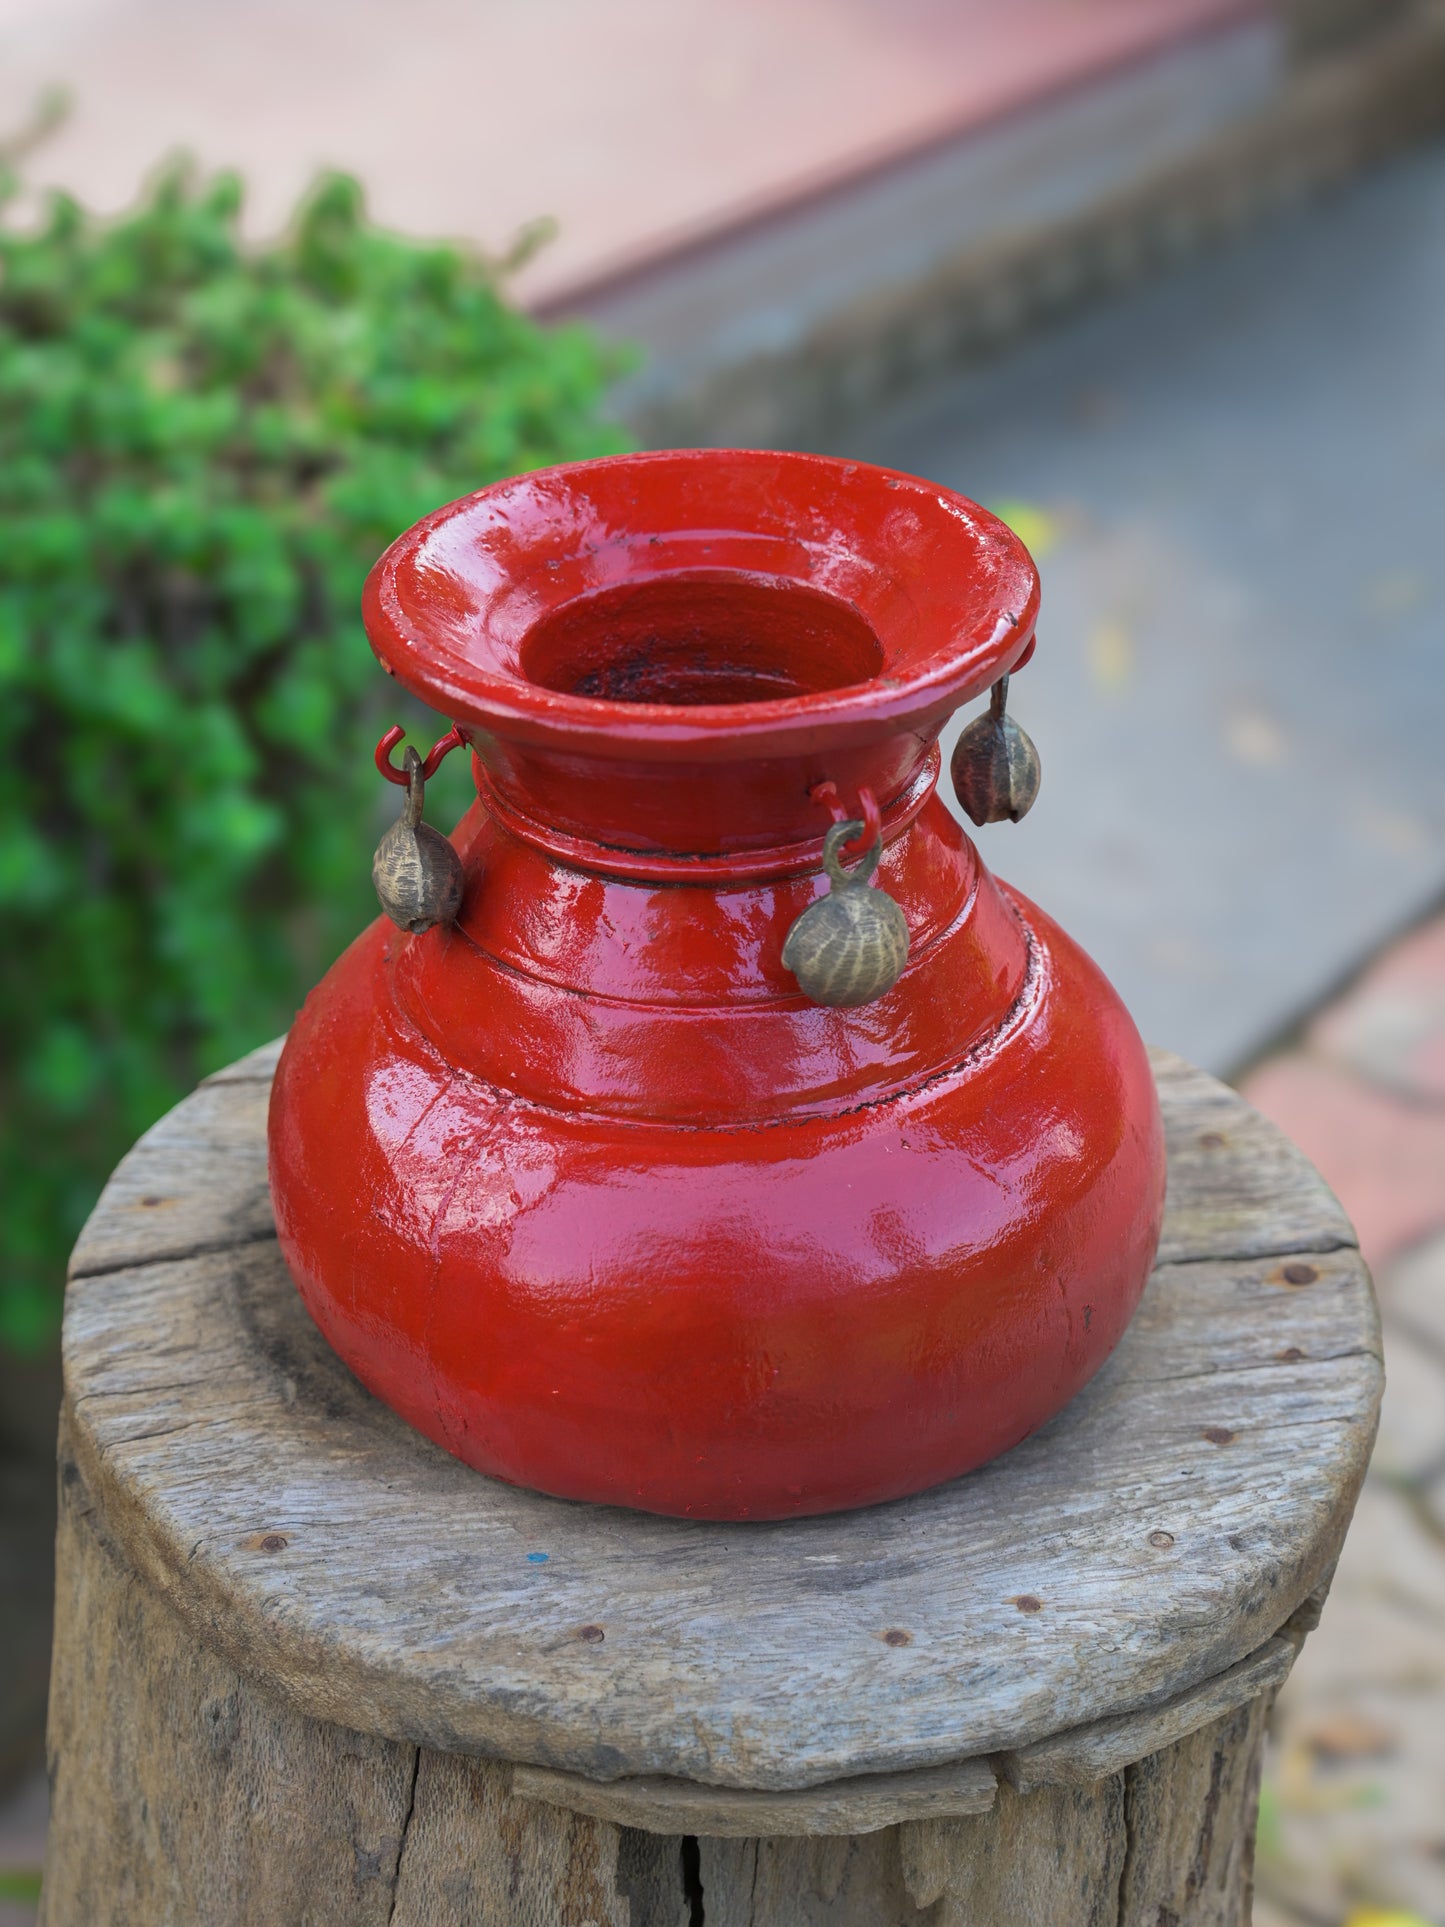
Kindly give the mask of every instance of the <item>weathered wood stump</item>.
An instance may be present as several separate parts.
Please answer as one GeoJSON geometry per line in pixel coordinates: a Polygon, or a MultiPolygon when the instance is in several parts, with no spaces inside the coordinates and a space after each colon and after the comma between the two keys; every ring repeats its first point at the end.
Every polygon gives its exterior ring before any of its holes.
{"type": "Polygon", "coordinates": [[[1367,1462],[1381,1384],[1376,1308],[1348,1221],[1303,1157],[1228,1090],[1172,1058],[1156,1061],[1170,1140],[1171,1197],[1157,1271],[1126,1342],[1094,1384],[1042,1432],[982,1471],[915,1499],[851,1515],[745,1527],[680,1522],[558,1502],[480,1478],[411,1432],[358,1386],[309,1324],[275,1246],[265,1176],[264,1119],[274,1049],[213,1078],[141,1141],[116,1174],[77,1248],[68,1304],[57,1635],[50,1715],[54,1808],[41,1918],[48,1927],[697,1927],[1246,1924],[1259,1754],[1268,1704],[1317,1612],[1367,1462]]]}

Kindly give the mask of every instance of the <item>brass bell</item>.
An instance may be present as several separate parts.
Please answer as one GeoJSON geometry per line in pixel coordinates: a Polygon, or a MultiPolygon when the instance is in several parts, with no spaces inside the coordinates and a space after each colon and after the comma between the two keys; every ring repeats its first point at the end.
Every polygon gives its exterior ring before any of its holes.
{"type": "Polygon", "coordinates": [[[406,795],[401,817],[387,831],[376,848],[371,877],[384,913],[401,929],[413,934],[456,920],[465,881],[461,862],[450,840],[422,821],[425,783],[421,755],[410,745],[405,751],[406,795]]]}
{"type": "Polygon", "coordinates": [[[882,889],[869,886],[882,852],[881,836],[854,870],[844,871],[838,853],[841,846],[862,834],[865,826],[860,819],[834,823],[825,836],[822,862],[830,882],[828,894],[812,903],[794,922],[784,944],[781,960],[813,1003],[834,1007],[857,1007],[878,999],[894,986],[906,963],[909,947],[908,927],[899,905],[882,889]]]}
{"type": "Polygon", "coordinates": [[[951,762],[951,776],[960,804],[976,826],[1003,820],[1018,822],[1032,806],[1040,788],[1041,774],[1039,755],[1029,735],[1005,713],[1009,680],[1006,675],[992,686],[989,713],[968,725],[959,738],[951,762]]]}

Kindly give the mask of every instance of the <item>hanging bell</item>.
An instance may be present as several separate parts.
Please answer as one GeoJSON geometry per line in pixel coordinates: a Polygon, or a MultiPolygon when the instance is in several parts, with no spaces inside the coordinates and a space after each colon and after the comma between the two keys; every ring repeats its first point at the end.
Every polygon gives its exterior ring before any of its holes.
{"type": "Polygon", "coordinates": [[[405,749],[406,795],[400,819],[388,829],[375,851],[371,877],[384,912],[400,929],[415,934],[455,920],[460,904],[464,880],[461,862],[450,840],[422,821],[425,783],[422,760],[415,747],[405,749]]]}
{"type": "Polygon", "coordinates": [[[854,870],[844,871],[838,855],[841,846],[862,834],[865,826],[861,819],[834,823],[825,836],[822,862],[830,883],[829,893],[811,904],[793,923],[782,950],[782,961],[807,996],[818,1005],[855,1008],[876,1000],[893,987],[907,962],[909,932],[901,908],[883,889],[869,886],[881,856],[881,836],[854,870]]]}
{"type": "Polygon", "coordinates": [[[959,802],[975,826],[1003,820],[1018,822],[1032,806],[1040,788],[1041,772],[1037,750],[1027,733],[1005,713],[1009,680],[1006,675],[992,686],[989,713],[968,725],[959,738],[951,762],[951,776],[959,802]]]}

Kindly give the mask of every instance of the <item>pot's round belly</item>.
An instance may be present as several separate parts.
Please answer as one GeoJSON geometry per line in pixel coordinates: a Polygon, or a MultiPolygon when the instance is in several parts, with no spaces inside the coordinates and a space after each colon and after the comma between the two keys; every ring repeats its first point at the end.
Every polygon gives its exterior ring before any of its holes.
{"type": "Polygon", "coordinates": [[[362,935],[308,1000],[282,1056],[271,1110],[271,1178],[282,1248],[309,1310],[332,1345],[370,1388],[420,1430],[483,1473],[562,1496],[706,1518],[772,1518],[877,1503],[962,1473],[1011,1447],[1061,1407],[1098,1369],[1122,1335],[1148,1276],[1159,1232],[1164,1168],[1158,1107],[1144,1050],[1117,997],[1089,960],[1032,906],[1020,905],[1032,938],[1030,978],[1004,1024],[962,1063],[894,1097],[846,1111],[733,1128],[685,1126],[542,1107],[451,1068],[393,1005],[380,925],[362,935]]]}

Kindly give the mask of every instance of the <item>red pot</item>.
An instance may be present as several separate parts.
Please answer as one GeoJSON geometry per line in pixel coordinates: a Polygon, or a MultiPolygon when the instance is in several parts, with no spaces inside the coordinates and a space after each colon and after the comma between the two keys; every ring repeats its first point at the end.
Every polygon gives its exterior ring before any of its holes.
{"type": "Polygon", "coordinates": [[[526,475],[438,511],[390,547],[366,586],[365,625],[384,669],[451,719],[472,749],[479,798],[454,833],[466,880],[456,925],[407,936],[382,919],[361,935],[307,1000],[282,1056],[271,1112],[271,1178],[283,1251],[316,1323],[363,1382],[412,1424],[482,1472],[559,1495],[710,1518],[771,1518],[884,1501],[964,1472],[1015,1444],[1070,1399],[1119,1341],[1148,1275],[1158,1236],[1164,1167],[1155,1089],[1135,1026],[1095,966],[1044,914],[994,880],[935,791],[942,724],[1031,652],[1039,589],[1031,558],[1006,526],[967,500],[903,474],[796,454],[685,451],[625,457],[526,475]],[[902,907],[911,951],[895,987],[857,1009],[815,1005],[781,960],[789,928],[826,887],[819,866],[831,799],[865,819],[869,790],[881,808],[880,886],[902,907]]]}

